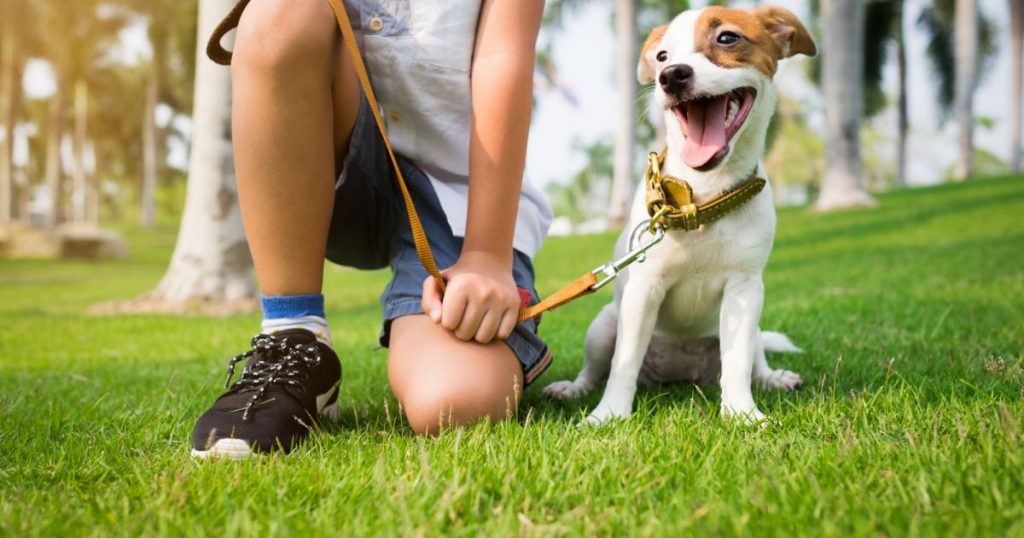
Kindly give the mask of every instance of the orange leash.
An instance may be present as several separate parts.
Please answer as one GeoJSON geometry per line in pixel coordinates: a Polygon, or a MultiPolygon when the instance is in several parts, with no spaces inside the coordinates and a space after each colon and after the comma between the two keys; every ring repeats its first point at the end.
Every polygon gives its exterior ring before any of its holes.
{"type": "MultiPolygon", "coordinates": [[[[349,19],[340,0],[328,0],[335,14],[346,50],[351,60],[379,131],[383,139],[398,182],[408,216],[416,250],[421,263],[443,292],[447,286],[438,269],[420,220],[389,140],[385,124],[380,114],[379,107],[349,19]]],[[[525,321],[580,297],[594,292],[610,280],[609,277],[599,283],[598,274],[611,264],[606,265],[585,274],[536,304],[519,310],[518,321],[525,321]]],[[[225,50],[221,44],[221,38],[237,26],[242,12],[250,0],[240,0],[213,32],[207,48],[207,55],[218,64],[227,65],[231,60],[231,53],[225,50]]]]}
{"type": "Polygon", "coordinates": [[[378,128],[383,139],[403,197],[418,257],[429,275],[434,278],[443,294],[447,285],[439,272],[424,231],[388,137],[385,124],[380,114],[379,107],[365,66],[357,45],[351,23],[340,0],[328,0],[335,13],[344,44],[352,62],[378,128]]]}

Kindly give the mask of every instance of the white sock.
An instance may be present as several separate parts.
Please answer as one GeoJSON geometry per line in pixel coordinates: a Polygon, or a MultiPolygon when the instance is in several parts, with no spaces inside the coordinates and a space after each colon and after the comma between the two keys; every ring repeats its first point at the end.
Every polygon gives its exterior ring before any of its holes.
{"type": "Polygon", "coordinates": [[[325,318],[318,316],[300,316],[302,317],[286,318],[263,319],[261,323],[262,332],[268,334],[273,334],[284,330],[293,329],[304,329],[309,331],[315,335],[318,341],[330,347],[333,347],[331,333],[325,318]]]}

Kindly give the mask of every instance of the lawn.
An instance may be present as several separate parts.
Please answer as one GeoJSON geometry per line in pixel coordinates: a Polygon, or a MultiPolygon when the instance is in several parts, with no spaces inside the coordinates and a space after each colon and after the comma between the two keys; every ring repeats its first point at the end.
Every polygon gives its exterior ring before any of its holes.
{"type": "MultiPolygon", "coordinates": [[[[93,317],[85,312],[94,303],[137,295],[155,285],[169,258],[175,230],[129,234],[134,255],[128,260],[97,263],[0,261],[0,536],[85,534],[262,535],[323,534],[434,535],[897,535],[1024,535],[1024,177],[892,192],[879,197],[878,209],[817,216],[799,208],[781,210],[776,247],[766,274],[767,297],[762,327],[787,332],[807,353],[768,359],[804,375],[804,390],[789,395],[758,391],[755,399],[776,422],[766,429],[747,428],[718,419],[718,388],[675,387],[638,393],[637,412],[629,422],[579,430],[574,424],[599,400],[600,391],[576,404],[548,402],[539,392],[549,382],[574,376],[582,360],[582,334],[609,294],[588,297],[545,316],[542,329],[556,362],[527,392],[517,420],[494,426],[483,424],[433,438],[416,438],[401,418],[386,381],[386,353],[375,348],[383,273],[329,269],[326,284],[328,311],[345,371],[340,422],[326,424],[297,452],[236,462],[194,461],[187,456],[192,422],[220,392],[227,357],[242,350],[258,326],[257,314],[222,319],[164,316],[93,317]]],[[[537,260],[542,293],[608,259],[614,237],[552,238],[537,260]]]]}

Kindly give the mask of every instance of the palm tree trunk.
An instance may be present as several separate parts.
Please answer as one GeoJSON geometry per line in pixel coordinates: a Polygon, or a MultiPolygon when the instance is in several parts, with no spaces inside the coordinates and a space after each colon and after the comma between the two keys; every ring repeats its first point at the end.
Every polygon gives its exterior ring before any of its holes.
{"type": "Polygon", "coordinates": [[[618,129],[615,142],[614,152],[612,189],[609,212],[609,226],[615,228],[622,227],[627,216],[632,189],[636,182],[633,176],[633,153],[635,144],[636,108],[637,83],[635,75],[635,65],[637,60],[636,29],[635,17],[637,0],[615,0],[615,12],[618,52],[616,65],[618,129]]]}
{"type": "Polygon", "coordinates": [[[850,81],[860,81],[863,77],[863,47],[865,16],[865,6],[861,0],[821,0],[821,14],[823,42],[822,82],[826,111],[826,168],[815,210],[824,211],[859,206],[870,206],[875,203],[865,190],[859,138],[863,105],[862,84],[850,81]]]}
{"type": "Polygon", "coordinates": [[[186,203],[176,246],[166,274],[148,299],[164,303],[179,303],[196,300],[218,302],[252,299],[256,293],[251,260],[243,228],[237,199],[230,128],[231,90],[229,69],[216,65],[204,56],[205,39],[236,2],[232,0],[201,0],[199,7],[198,40],[192,140],[186,203]]]}
{"type": "Polygon", "coordinates": [[[62,125],[63,93],[62,81],[58,78],[55,91],[48,105],[46,156],[44,177],[51,199],[51,206],[46,223],[49,228],[54,227],[63,220],[63,193],[60,147],[62,125]]]}
{"type": "Polygon", "coordinates": [[[146,76],[146,87],[143,126],[143,166],[142,183],[140,197],[140,224],[147,229],[155,225],[155,191],[157,180],[157,158],[155,114],[158,97],[158,83],[155,65],[146,76]]]}
{"type": "Polygon", "coordinates": [[[1024,93],[1022,93],[1022,65],[1024,53],[1024,4],[1019,0],[1009,0],[1011,7],[1011,26],[1012,30],[1011,43],[1012,52],[1011,56],[1012,60],[1011,76],[1012,80],[1011,103],[1011,147],[1010,162],[1012,171],[1017,174],[1021,173],[1022,115],[1022,102],[1024,102],[1024,93]]]}
{"type": "Polygon", "coordinates": [[[85,179],[85,222],[99,226],[101,198],[99,174],[95,168],[95,152],[88,136],[88,120],[89,96],[87,81],[81,80],[77,89],[81,96],[76,112],[78,116],[76,128],[76,138],[78,138],[78,158],[82,173],[85,179]]]}
{"type": "Polygon", "coordinates": [[[903,186],[907,184],[906,172],[907,164],[907,143],[909,127],[907,95],[908,91],[905,35],[903,30],[904,16],[904,2],[900,0],[898,4],[896,19],[896,33],[898,81],[898,136],[896,186],[903,186]]]}
{"type": "Polygon", "coordinates": [[[102,197],[100,181],[100,176],[95,166],[96,160],[96,155],[94,145],[86,138],[83,142],[83,152],[87,153],[91,158],[87,159],[83,158],[86,164],[85,170],[87,182],[87,193],[86,220],[92,224],[98,226],[100,221],[100,216],[102,197]]]}
{"type": "Polygon", "coordinates": [[[0,127],[3,131],[0,141],[0,224],[10,222],[12,218],[13,170],[12,156],[15,124],[14,113],[15,89],[14,85],[15,71],[15,48],[14,37],[10,31],[5,31],[4,35],[0,37],[0,127]]]}
{"type": "Polygon", "coordinates": [[[955,95],[954,102],[955,114],[960,131],[959,136],[959,157],[954,169],[954,178],[961,181],[967,178],[973,173],[973,96],[977,77],[976,66],[978,55],[978,20],[976,0],[956,0],[955,19],[955,95]]]}
{"type": "Polygon", "coordinates": [[[73,146],[72,168],[73,194],[72,198],[73,208],[73,221],[80,222],[89,220],[88,210],[90,194],[85,167],[85,146],[87,135],[87,119],[88,89],[84,79],[77,79],[74,86],[73,146]]]}

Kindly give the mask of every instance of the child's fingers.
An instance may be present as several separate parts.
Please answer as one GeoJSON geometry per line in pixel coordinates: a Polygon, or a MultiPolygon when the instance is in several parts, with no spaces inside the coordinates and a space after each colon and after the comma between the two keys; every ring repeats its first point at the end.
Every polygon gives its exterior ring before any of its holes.
{"type": "Polygon", "coordinates": [[[423,282],[421,305],[423,310],[433,322],[437,323],[441,321],[442,313],[443,295],[437,283],[433,277],[429,276],[423,282]]]}
{"type": "Polygon", "coordinates": [[[502,316],[497,335],[498,339],[505,340],[511,335],[518,320],[518,309],[510,309],[505,311],[502,316]]]}
{"type": "MultiPolygon", "coordinates": [[[[460,293],[460,291],[456,285],[450,285],[443,301],[441,310],[442,314],[441,319],[441,325],[447,329],[453,331],[457,330],[462,322],[466,311],[469,305],[467,303],[468,299],[464,293],[460,293]]],[[[463,340],[473,337],[471,333],[466,339],[455,333],[463,340]]]]}
{"type": "MultiPolygon", "coordinates": [[[[467,341],[473,340],[487,311],[486,306],[470,299],[465,303],[465,308],[461,315],[461,319],[457,324],[457,328],[453,329],[457,337],[462,340],[467,341]]],[[[445,314],[447,319],[447,307],[445,314]]],[[[445,323],[448,323],[446,318],[445,323]]]]}
{"type": "Polygon", "coordinates": [[[501,322],[501,312],[491,309],[486,312],[483,317],[476,332],[474,339],[479,343],[484,344],[490,343],[495,337],[501,322]]]}

